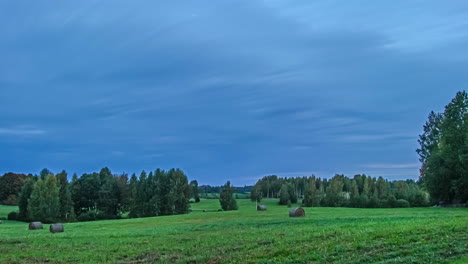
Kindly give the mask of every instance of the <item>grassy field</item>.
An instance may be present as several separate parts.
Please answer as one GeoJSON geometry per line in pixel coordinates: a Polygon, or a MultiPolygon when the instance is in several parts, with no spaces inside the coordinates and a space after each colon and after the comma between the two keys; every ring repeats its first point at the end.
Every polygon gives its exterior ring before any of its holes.
{"type": "MultiPolygon", "coordinates": [[[[138,219],[103,221],[66,224],[64,233],[50,234],[47,225],[44,230],[28,231],[26,223],[6,221],[0,226],[0,263],[170,263],[174,262],[187,263],[468,263],[468,208],[419,208],[385,209],[319,208],[306,208],[306,218],[288,218],[288,207],[276,205],[276,200],[267,200],[263,202],[269,209],[264,212],[256,212],[254,203],[244,199],[237,201],[241,210],[226,212],[193,212],[187,215],[172,216],[138,219]]],[[[218,200],[202,200],[201,204],[192,204],[193,209],[219,209],[218,200]]]]}
{"type": "Polygon", "coordinates": [[[1,219],[4,218],[6,219],[8,214],[13,211],[17,211],[18,213],[18,207],[14,206],[8,206],[0,205],[0,217],[1,219]]]}

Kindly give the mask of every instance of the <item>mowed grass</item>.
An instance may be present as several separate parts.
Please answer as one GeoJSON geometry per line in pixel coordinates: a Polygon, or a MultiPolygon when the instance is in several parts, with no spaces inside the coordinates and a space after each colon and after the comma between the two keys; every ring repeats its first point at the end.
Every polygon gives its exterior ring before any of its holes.
{"type": "MultiPolygon", "coordinates": [[[[0,263],[185,263],[452,263],[468,263],[468,208],[420,208],[386,209],[320,208],[306,208],[306,216],[302,218],[290,218],[288,214],[289,208],[276,205],[277,201],[272,199],[261,201],[269,207],[266,212],[256,212],[254,203],[247,200],[238,200],[240,210],[225,212],[206,212],[198,211],[185,215],[122,220],[101,221],[65,224],[65,233],[50,234],[46,224],[44,230],[28,231],[26,223],[6,221],[0,227],[0,263]]],[[[219,208],[219,200],[203,200],[197,204],[192,204],[193,209],[215,210],[219,208]]]]}

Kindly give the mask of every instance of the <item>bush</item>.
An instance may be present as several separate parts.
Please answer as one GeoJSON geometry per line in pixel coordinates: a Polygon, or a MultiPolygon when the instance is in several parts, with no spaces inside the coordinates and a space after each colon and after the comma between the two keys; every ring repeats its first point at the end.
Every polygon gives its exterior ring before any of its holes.
{"type": "Polygon", "coordinates": [[[18,213],[14,211],[9,213],[7,218],[9,219],[7,220],[16,221],[18,217],[18,213]]]}
{"type": "Polygon", "coordinates": [[[396,202],[396,207],[403,208],[409,207],[410,205],[408,201],[404,199],[398,199],[396,202]]]}
{"type": "Polygon", "coordinates": [[[415,195],[413,199],[411,201],[411,206],[414,207],[425,207],[429,205],[429,200],[425,194],[421,192],[419,192],[419,193],[415,195]]]}
{"type": "Polygon", "coordinates": [[[363,194],[360,195],[360,196],[352,198],[350,202],[350,204],[352,207],[359,208],[367,208],[369,204],[369,200],[367,196],[363,194]]]}
{"type": "Polygon", "coordinates": [[[368,206],[366,207],[371,208],[377,208],[381,207],[381,205],[380,200],[375,196],[373,196],[369,199],[368,206]]]}
{"type": "Polygon", "coordinates": [[[238,208],[237,203],[233,196],[234,190],[233,186],[232,188],[229,181],[223,186],[223,188],[220,194],[220,199],[219,199],[222,209],[226,211],[231,210],[237,210],[238,208]]]}
{"type": "Polygon", "coordinates": [[[391,208],[398,207],[397,202],[397,201],[394,195],[390,195],[387,197],[386,204],[387,206],[385,207],[391,208]]]}
{"type": "Polygon", "coordinates": [[[79,222],[94,221],[99,219],[98,212],[98,211],[93,210],[80,214],[77,218],[77,219],[79,222]]]}

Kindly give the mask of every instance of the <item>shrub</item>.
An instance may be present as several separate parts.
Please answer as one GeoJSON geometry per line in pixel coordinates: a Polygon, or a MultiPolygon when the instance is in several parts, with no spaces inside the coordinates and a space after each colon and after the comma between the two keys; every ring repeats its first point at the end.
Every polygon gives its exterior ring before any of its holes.
{"type": "Polygon", "coordinates": [[[397,202],[397,201],[394,195],[389,195],[387,198],[387,202],[386,200],[387,206],[385,207],[391,208],[398,207],[397,202]]]}
{"type": "Polygon", "coordinates": [[[377,196],[372,196],[369,200],[368,202],[368,206],[366,207],[371,208],[377,208],[381,207],[381,205],[380,201],[377,196]]]}
{"type": "Polygon", "coordinates": [[[411,201],[411,206],[414,207],[424,207],[429,205],[429,200],[425,194],[421,192],[419,192],[419,193],[415,195],[413,199],[411,201]]]}
{"type": "Polygon", "coordinates": [[[369,199],[366,195],[362,194],[360,196],[352,198],[350,202],[350,206],[357,208],[364,208],[368,207],[369,203],[369,199]]]}
{"type": "Polygon", "coordinates": [[[94,221],[99,219],[98,212],[99,211],[92,210],[81,214],[77,217],[77,220],[81,222],[90,221],[94,221]]]}
{"type": "Polygon", "coordinates": [[[229,180],[223,187],[223,188],[220,195],[220,204],[223,210],[227,211],[230,210],[237,210],[238,208],[236,200],[233,197],[234,189],[235,188],[231,187],[229,180]]]}
{"type": "Polygon", "coordinates": [[[9,213],[7,218],[9,219],[7,220],[16,221],[18,217],[18,213],[14,211],[9,213]]]}
{"type": "Polygon", "coordinates": [[[410,205],[408,201],[404,199],[398,199],[396,202],[396,207],[402,208],[409,207],[410,205]]]}

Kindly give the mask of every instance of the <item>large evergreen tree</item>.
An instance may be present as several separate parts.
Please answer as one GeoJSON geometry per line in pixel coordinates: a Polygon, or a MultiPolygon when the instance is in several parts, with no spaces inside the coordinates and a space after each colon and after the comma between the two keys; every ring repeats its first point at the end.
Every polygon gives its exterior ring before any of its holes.
{"type": "Polygon", "coordinates": [[[130,203],[131,199],[130,189],[128,175],[126,174],[122,174],[118,176],[116,176],[116,184],[117,182],[118,191],[120,195],[120,199],[119,206],[118,210],[122,212],[128,212],[129,210],[130,203]]]}
{"type": "Polygon", "coordinates": [[[134,218],[138,217],[138,206],[137,202],[138,188],[138,179],[135,173],[134,172],[131,176],[129,184],[130,193],[129,206],[129,217],[134,218]]]}

